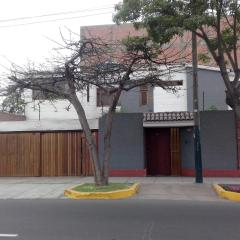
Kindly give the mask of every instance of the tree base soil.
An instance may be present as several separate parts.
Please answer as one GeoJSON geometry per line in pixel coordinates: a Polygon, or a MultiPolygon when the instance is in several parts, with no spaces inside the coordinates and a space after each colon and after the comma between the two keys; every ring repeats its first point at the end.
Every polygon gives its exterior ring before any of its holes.
{"type": "Polygon", "coordinates": [[[84,192],[88,193],[89,192],[110,192],[120,190],[127,189],[133,185],[132,183],[109,183],[108,185],[104,186],[96,186],[95,184],[91,183],[84,183],[86,184],[79,185],[73,188],[72,190],[79,192],[84,192]]]}

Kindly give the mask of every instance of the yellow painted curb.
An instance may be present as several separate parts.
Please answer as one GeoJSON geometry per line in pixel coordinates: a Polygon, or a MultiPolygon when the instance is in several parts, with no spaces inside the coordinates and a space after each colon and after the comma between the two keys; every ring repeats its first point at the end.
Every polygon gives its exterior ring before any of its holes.
{"type": "Polygon", "coordinates": [[[76,186],[73,187],[65,190],[64,193],[64,195],[70,198],[75,199],[117,199],[128,198],[133,196],[139,191],[140,185],[141,184],[138,183],[134,184],[130,187],[125,189],[108,192],[80,192],[73,190],[76,186]]]}
{"type": "Polygon", "coordinates": [[[224,189],[218,184],[213,184],[213,187],[217,194],[222,198],[234,201],[240,201],[240,193],[233,192],[231,191],[227,191],[224,189]]]}

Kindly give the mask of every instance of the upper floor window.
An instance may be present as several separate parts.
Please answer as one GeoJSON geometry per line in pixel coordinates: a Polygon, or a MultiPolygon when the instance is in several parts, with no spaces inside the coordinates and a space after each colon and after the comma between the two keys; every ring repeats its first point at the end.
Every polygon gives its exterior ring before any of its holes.
{"type": "Polygon", "coordinates": [[[101,89],[97,88],[97,106],[99,107],[110,106],[110,105],[112,101],[112,95],[108,94],[104,91],[101,89]]]}
{"type": "Polygon", "coordinates": [[[87,102],[91,101],[90,100],[90,88],[88,83],[87,87],[86,92],[87,90],[87,102]]]}
{"type": "MultiPolygon", "coordinates": [[[[104,91],[101,89],[97,88],[97,107],[99,107],[110,106],[113,100],[114,92],[113,94],[109,94],[105,91],[104,91]]],[[[118,105],[119,107],[120,103],[119,101],[117,105],[118,105]]]]}
{"type": "Polygon", "coordinates": [[[171,80],[166,82],[169,84],[167,85],[172,86],[182,86],[183,84],[183,80],[171,80]]]}
{"type": "Polygon", "coordinates": [[[148,86],[146,85],[142,85],[144,86],[140,86],[140,106],[143,106],[148,104],[148,86]]]}
{"type": "Polygon", "coordinates": [[[64,79],[60,76],[46,75],[43,74],[43,76],[38,76],[40,77],[35,79],[35,80],[37,88],[32,90],[32,99],[35,100],[48,100],[65,99],[64,94],[68,88],[67,82],[63,80],[64,79]],[[61,93],[63,93],[62,95],[61,97],[61,93]],[[56,91],[56,95],[55,93],[56,91]]]}
{"type": "Polygon", "coordinates": [[[39,90],[33,90],[32,93],[32,99],[35,100],[49,100],[64,99],[63,95],[62,97],[58,95],[56,95],[53,93],[43,91],[39,90]]]}

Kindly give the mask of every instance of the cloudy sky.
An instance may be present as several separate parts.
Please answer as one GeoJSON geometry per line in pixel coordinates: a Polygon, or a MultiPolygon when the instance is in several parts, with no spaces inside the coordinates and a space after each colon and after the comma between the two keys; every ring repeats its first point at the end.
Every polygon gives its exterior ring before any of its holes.
{"type": "Polygon", "coordinates": [[[107,24],[112,23],[112,16],[114,5],[122,0],[43,0],[39,1],[27,0],[8,0],[1,3],[0,14],[0,72],[6,71],[5,67],[8,68],[12,62],[20,65],[25,64],[29,61],[34,61],[38,63],[43,62],[45,58],[49,58],[52,53],[51,49],[57,46],[53,41],[61,42],[60,30],[67,37],[69,36],[66,29],[70,29],[78,34],[80,30],[80,26],[90,25],[107,24]]]}

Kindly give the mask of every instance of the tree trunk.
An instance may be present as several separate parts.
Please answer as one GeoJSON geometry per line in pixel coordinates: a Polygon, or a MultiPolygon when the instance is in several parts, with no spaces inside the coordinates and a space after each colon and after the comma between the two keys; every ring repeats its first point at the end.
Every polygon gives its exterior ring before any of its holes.
{"type": "Polygon", "coordinates": [[[103,181],[105,185],[108,185],[109,172],[110,158],[111,140],[112,123],[113,117],[113,112],[108,112],[107,117],[106,115],[106,120],[104,134],[104,155],[103,164],[102,175],[103,181]]]}
{"type": "Polygon", "coordinates": [[[101,173],[101,169],[99,160],[98,155],[96,144],[92,136],[92,133],[86,118],[85,112],[76,94],[77,93],[73,93],[72,93],[70,98],[69,96],[69,100],[74,107],[76,111],[81,125],[87,141],[90,153],[90,157],[92,162],[94,177],[96,186],[97,185],[103,185],[103,183],[101,173]]]}
{"type": "Polygon", "coordinates": [[[237,121],[240,121],[240,102],[239,104],[235,104],[233,108],[234,112],[236,116],[237,121]]]}
{"type": "Polygon", "coordinates": [[[120,87],[117,92],[114,94],[114,98],[107,114],[106,118],[104,134],[104,157],[103,162],[102,175],[103,183],[108,186],[110,160],[111,141],[112,126],[113,118],[116,108],[116,107],[122,91],[120,87]]]}

